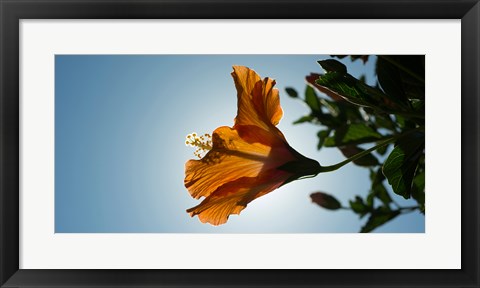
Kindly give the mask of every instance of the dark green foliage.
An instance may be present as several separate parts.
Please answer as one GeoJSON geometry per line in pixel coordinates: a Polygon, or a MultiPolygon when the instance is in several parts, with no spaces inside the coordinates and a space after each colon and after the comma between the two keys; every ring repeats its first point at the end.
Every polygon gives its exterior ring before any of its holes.
{"type": "Polygon", "coordinates": [[[372,183],[370,194],[373,197],[377,198],[381,201],[384,206],[389,207],[389,205],[392,201],[392,200],[387,190],[383,184],[383,182],[385,179],[380,167],[375,173],[372,169],[370,175],[370,176],[372,183]]]}
{"type": "Polygon", "coordinates": [[[424,191],[425,185],[425,172],[423,171],[418,173],[417,174],[413,180],[413,184],[411,194],[412,198],[416,200],[418,202],[420,211],[424,214],[425,208],[425,189],[424,191]]]}
{"type": "Polygon", "coordinates": [[[368,143],[382,138],[382,135],[377,132],[372,128],[364,124],[357,124],[345,125],[337,128],[335,131],[334,136],[326,139],[324,145],[327,147],[331,147],[342,146],[350,144],[355,144],[368,143]]]}
{"type": "Polygon", "coordinates": [[[298,124],[306,122],[310,122],[315,119],[315,116],[311,115],[305,115],[307,116],[303,116],[297,120],[292,123],[294,124],[298,124]]]}
{"type": "Polygon", "coordinates": [[[366,215],[366,214],[370,212],[371,208],[367,205],[366,204],[360,196],[356,196],[354,201],[351,200],[349,201],[350,207],[352,210],[354,212],[360,215],[360,217],[362,217],[366,215]]]}
{"type": "Polygon", "coordinates": [[[312,73],[306,77],[307,87],[303,98],[299,96],[293,88],[287,88],[288,95],[304,101],[310,109],[309,114],[298,119],[294,124],[309,123],[322,126],[317,135],[318,139],[317,148],[332,147],[340,150],[345,157],[349,158],[375,145],[383,140],[395,137],[395,143],[384,146],[352,162],[356,165],[370,169],[370,179],[372,184],[369,192],[365,197],[355,196],[349,203],[349,209],[363,218],[368,215],[365,225],[361,228],[361,232],[369,232],[402,214],[416,210],[425,213],[425,120],[425,57],[421,55],[379,55],[372,57],[365,55],[331,55],[335,58],[368,61],[376,61],[375,66],[377,82],[373,87],[367,84],[363,75],[358,79],[348,73],[348,66],[335,59],[317,61],[325,73],[312,73]],[[395,201],[395,197],[412,198],[419,205],[412,207],[400,207],[395,201]]]}
{"type": "Polygon", "coordinates": [[[309,86],[306,87],[305,96],[305,100],[306,104],[310,107],[313,113],[321,113],[321,105],[318,97],[315,92],[313,88],[309,86]]]}
{"type": "Polygon", "coordinates": [[[398,143],[388,157],[383,166],[383,173],[392,187],[393,191],[397,194],[402,196],[406,199],[410,198],[410,195],[412,187],[412,183],[417,167],[418,161],[423,154],[424,144],[424,135],[420,133],[416,133],[402,139],[398,143]]]}
{"type": "Polygon", "coordinates": [[[376,68],[377,75],[379,83],[381,87],[390,98],[396,103],[404,107],[409,103],[404,91],[401,79],[399,68],[387,61],[383,58],[379,57],[377,61],[376,68]]]}
{"type": "Polygon", "coordinates": [[[325,71],[330,72],[337,72],[342,75],[347,74],[347,69],[345,65],[338,61],[333,59],[326,59],[328,60],[318,61],[318,62],[322,67],[325,71]]]}
{"type": "MultiPolygon", "coordinates": [[[[378,160],[377,159],[374,155],[370,154],[353,161],[356,165],[363,166],[375,166],[379,164],[378,160]]],[[[342,153],[345,157],[349,158],[355,155],[364,151],[365,150],[354,145],[348,145],[346,146],[340,147],[340,149],[342,153]]]]}
{"type": "Polygon", "coordinates": [[[369,217],[365,225],[361,228],[360,232],[363,233],[370,232],[376,228],[382,225],[398,216],[401,212],[398,210],[394,210],[394,211],[387,209],[384,207],[380,207],[376,209],[375,209],[371,212],[369,217]]]}
{"type": "Polygon", "coordinates": [[[330,134],[331,130],[329,129],[327,130],[322,130],[317,133],[317,135],[319,139],[317,147],[318,150],[320,150],[324,144],[324,143],[326,139],[330,134]]]}

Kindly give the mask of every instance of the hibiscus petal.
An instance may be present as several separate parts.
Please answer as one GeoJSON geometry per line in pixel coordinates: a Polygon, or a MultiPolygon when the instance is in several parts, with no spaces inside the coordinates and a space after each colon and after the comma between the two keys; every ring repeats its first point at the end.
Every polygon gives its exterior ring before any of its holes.
{"type": "Polygon", "coordinates": [[[252,93],[252,100],[256,109],[259,113],[259,115],[263,118],[265,123],[270,123],[275,126],[279,123],[283,115],[283,111],[280,105],[279,91],[275,88],[273,88],[276,83],[273,79],[269,78],[265,78],[262,82],[257,82],[252,93]]]}
{"type": "Polygon", "coordinates": [[[238,108],[237,115],[235,119],[235,126],[240,125],[252,125],[260,127],[265,130],[270,131],[271,127],[277,125],[282,117],[283,113],[280,104],[278,89],[273,88],[275,84],[274,79],[266,78],[262,81],[260,77],[255,71],[243,66],[233,66],[234,72],[231,73],[234,80],[237,91],[238,108]]]}
{"type": "Polygon", "coordinates": [[[290,161],[295,160],[295,158],[288,146],[283,140],[268,132],[255,126],[239,126],[236,130],[228,127],[220,127],[215,130],[212,137],[213,147],[201,160],[188,160],[185,166],[185,177],[184,184],[194,198],[207,197],[220,186],[231,181],[244,177],[256,177],[260,172],[278,167],[290,161]]]}
{"type": "MultiPolygon", "coordinates": [[[[239,136],[238,131],[228,127],[219,127],[214,132],[212,136],[213,148],[201,160],[188,160],[185,166],[185,177],[184,184],[194,198],[198,198],[202,196],[208,196],[220,186],[224,184],[242,177],[255,177],[259,174],[261,170],[270,167],[265,167],[271,147],[260,142],[250,143],[246,141],[239,136]]],[[[268,166],[273,166],[277,163],[272,163],[268,166]]]]}
{"type": "Polygon", "coordinates": [[[272,170],[263,173],[257,177],[244,177],[218,187],[218,189],[196,206],[187,210],[193,218],[197,214],[201,222],[205,223],[209,223],[213,225],[219,225],[225,223],[228,219],[229,215],[234,214],[239,214],[246,207],[248,203],[259,197],[264,195],[276,189],[284,183],[291,174],[281,171],[272,170]]]}

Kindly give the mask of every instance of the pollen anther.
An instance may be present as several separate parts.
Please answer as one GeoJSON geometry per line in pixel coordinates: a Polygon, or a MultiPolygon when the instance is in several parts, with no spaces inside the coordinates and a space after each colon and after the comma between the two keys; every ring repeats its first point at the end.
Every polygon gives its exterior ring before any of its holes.
{"type": "Polygon", "coordinates": [[[202,158],[208,151],[212,149],[212,138],[210,134],[205,134],[199,137],[196,133],[192,133],[186,136],[186,140],[185,142],[187,146],[193,147],[197,147],[195,152],[193,154],[199,158],[202,158]]]}

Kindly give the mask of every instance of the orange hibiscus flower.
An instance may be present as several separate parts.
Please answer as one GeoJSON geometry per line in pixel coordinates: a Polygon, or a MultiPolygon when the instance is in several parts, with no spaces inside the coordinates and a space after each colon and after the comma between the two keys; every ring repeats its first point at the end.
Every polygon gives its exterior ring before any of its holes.
{"type": "Polygon", "coordinates": [[[230,214],[239,214],[251,201],[272,191],[289,182],[305,176],[318,174],[319,165],[317,161],[304,157],[293,149],[287,142],[283,134],[276,126],[279,122],[283,114],[279,99],[278,89],[274,88],[275,80],[268,78],[263,79],[254,71],[244,66],[234,66],[232,74],[237,91],[238,109],[233,128],[223,126],[215,129],[210,140],[208,134],[199,137],[195,134],[190,134],[187,138],[186,144],[198,147],[196,154],[200,157],[200,151],[209,151],[199,160],[190,160],[186,162],[184,183],[193,198],[206,197],[200,204],[187,210],[193,218],[197,214],[201,222],[216,225],[225,224],[230,214]]]}

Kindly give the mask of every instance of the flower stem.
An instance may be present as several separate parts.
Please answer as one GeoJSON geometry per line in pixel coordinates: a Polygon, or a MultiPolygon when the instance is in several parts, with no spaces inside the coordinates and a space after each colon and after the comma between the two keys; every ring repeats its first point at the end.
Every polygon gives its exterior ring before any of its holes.
{"type": "Polygon", "coordinates": [[[411,206],[407,207],[399,207],[398,211],[399,210],[402,211],[406,210],[411,211],[418,209],[420,209],[420,206],[411,206]]]}
{"type": "Polygon", "coordinates": [[[394,135],[391,137],[385,139],[375,146],[359,153],[339,163],[333,165],[327,166],[321,166],[319,169],[319,173],[335,171],[336,170],[351,162],[356,160],[367,155],[373,151],[392,143],[398,139],[403,137],[408,134],[418,131],[420,130],[418,129],[413,129],[411,130],[400,134],[394,135]]]}

